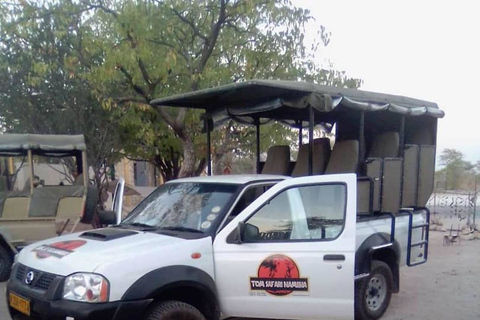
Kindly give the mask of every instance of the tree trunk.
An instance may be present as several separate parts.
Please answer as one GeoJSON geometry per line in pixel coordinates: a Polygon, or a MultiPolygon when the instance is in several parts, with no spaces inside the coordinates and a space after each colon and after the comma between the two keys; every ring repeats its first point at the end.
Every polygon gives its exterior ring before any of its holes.
{"type": "Polygon", "coordinates": [[[159,171],[162,177],[164,182],[165,182],[176,179],[177,178],[179,173],[180,159],[172,153],[170,159],[169,157],[170,161],[164,158],[160,155],[155,156],[153,163],[155,166],[159,171]]]}
{"type": "Polygon", "coordinates": [[[183,143],[184,143],[183,148],[183,161],[179,174],[179,178],[196,176],[195,175],[196,167],[196,160],[194,144],[191,138],[187,136],[185,139],[182,139],[183,143]]]}
{"type": "Polygon", "coordinates": [[[233,122],[231,119],[223,130],[224,134],[220,136],[224,139],[214,148],[215,152],[214,157],[214,169],[213,167],[214,174],[218,175],[223,174],[225,156],[230,152],[231,136],[231,131],[233,122]]]}
{"type": "Polygon", "coordinates": [[[225,154],[220,154],[216,153],[214,156],[214,160],[213,173],[216,175],[221,175],[223,172],[223,159],[225,154]]]}

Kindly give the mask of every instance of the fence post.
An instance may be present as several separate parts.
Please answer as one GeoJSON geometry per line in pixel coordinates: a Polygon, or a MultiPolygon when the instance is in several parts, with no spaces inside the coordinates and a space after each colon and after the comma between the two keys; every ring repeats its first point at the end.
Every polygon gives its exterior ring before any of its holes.
{"type": "Polygon", "coordinates": [[[473,209],[473,223],[474,231],[476,228],[476,211],[477,193],[477,176],[475,176],[474,194],[473,198],[474,202],[473,209]]]}

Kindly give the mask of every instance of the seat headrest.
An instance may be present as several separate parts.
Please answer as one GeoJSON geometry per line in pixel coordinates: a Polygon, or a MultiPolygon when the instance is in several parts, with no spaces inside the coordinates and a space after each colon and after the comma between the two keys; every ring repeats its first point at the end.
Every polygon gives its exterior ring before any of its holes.
{"type": "Polygon", "coordinates": [[[288,172],[290,161],[290,150],[289,146],[273,146],[268,149],[267,158],[261,173],[264,174],[273,174],[286,175],[288,172]]]}
{"type": "Polygon", "coordinates": [[[390,131],[392,132],[387,132],[379,134],[374,138],[372,145],[368,154],[368,157],[373,158],[393,158],[398,157],[399,151],[399,136],[398,132],[390,131]]]}
{"type": "MultiPolygon", "coordinates": [[[[312,170],[312,174],[318,175],[319,174],[323,174],[329,159],[331,150],[330,149],[330,140],[327,138],[319,138],[313,140],[312,170]]],[[[294,177],[304,176],[308,175],[308,164],[309,144],[304,144],[300,146],[297,159],[292,175],[294,177]]]]}
{"type": "Polygon", "coordinates": [[[359,144],[358,140],[345,140],[343,141],[336,141],[325,173],[327,174],[346,173],[356,173],[358,164],[359,144]]]}

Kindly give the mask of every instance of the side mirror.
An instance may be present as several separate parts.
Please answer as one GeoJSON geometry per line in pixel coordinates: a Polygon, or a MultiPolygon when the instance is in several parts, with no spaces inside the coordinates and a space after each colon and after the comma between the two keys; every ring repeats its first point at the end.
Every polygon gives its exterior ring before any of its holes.
{"type": "Polygon", "coordinates": [[[249,241],[255,241],[259,239],[260,234],[259,229],[258,227],[248,223],[246,223],[244,228],[243,235],[243,239],[249,241]]]}
{"type": "Polygon", "coordinates": [[[115,211],[105,210],[103,211],[98,211],[98,215],[99,221],[102,225],[113,225],[117,224],[117,215],[115,211]]]}
{"type": "Polygon", "coordinates": [[[237,244],[241,244],[242,243],[244,239],[245,223],[243,222],[239,222],[237,226],[236,231],[235,239],[237,244]]]}
{"type": "Polygon", "coordinates": [[[258,227],[248,223],[239,222],[237,226],[236,233],[236,243],[241,244],[242,242],[246,242],[258,240],[260,232],[258,227]]]}

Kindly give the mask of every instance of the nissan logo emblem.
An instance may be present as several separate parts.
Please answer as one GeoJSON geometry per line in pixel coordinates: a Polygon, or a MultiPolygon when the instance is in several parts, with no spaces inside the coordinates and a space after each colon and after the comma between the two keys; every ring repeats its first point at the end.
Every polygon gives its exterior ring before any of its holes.
{"type": "Polygon", "coordinates": [[[31,272],[28,272],[25,278],[25,280],[24,280],[27,285],[30,285],[33,281],[35,277],[35,273],[33,271],[29,271],[31,272]]]}

